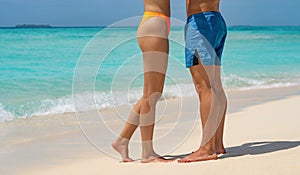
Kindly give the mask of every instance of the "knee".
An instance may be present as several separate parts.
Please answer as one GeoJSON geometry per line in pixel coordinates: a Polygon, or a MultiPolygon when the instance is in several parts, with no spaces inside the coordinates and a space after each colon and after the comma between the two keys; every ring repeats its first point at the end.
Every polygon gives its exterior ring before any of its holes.
{"type": "Polygon", "coordinates": [[[219,103],[221,103],[225,105],[227,104],[227,98],[224,90],[222,86],[223,85],[217,85],[212,88],[212,92],[215,96],[215,98],[217,98],[219,103]]]}
{"type": "Polygon", "coordinates": [[[210,95],[212,91],[211,90],[211,86],[204,83],[198,82],[199,83],[195,83],[195,87],[196,91],[198,94],[199,95],[210,95]]]}
{"type": "Polygon", "coordinates": [[[226,98],[224,97],[226,96],[222,85],[223,84],[216,84],[215,86],[214,84],[213,91],[216,95],[226,98]]]}
{"type": "Polygon", "coordinates": [[[142,98],[143,102],[147,102],[149,104],[156,104],[159,99],[161,98],[162,94],[159,92],[156,92],[152,93],[147,93],[143,94],[142,98]]]}

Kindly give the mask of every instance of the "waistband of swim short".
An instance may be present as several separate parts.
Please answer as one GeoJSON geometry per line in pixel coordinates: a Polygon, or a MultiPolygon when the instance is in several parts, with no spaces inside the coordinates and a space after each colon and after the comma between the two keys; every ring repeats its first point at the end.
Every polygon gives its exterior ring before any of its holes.
{"type": "Polygon", "coordinates": [[[207,12],[202,12],[193,14],[189,16],[188,16],[187,20],[188,20],[194,16],[194,17],[201,16],[213,15],[218,16],[222,16],[220,12],[216,11],[205,11],[207,12]]]}

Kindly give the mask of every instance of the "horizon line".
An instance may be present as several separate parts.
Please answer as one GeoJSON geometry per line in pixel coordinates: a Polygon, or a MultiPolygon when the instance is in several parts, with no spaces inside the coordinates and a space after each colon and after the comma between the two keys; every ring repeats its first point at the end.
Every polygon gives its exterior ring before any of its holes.
{"type": "MultiPolygon", "coordinates": [[[[107,27],[114,28],[128,28],[133,27],[131,28],[139,27],[137,26],[130,25],[128,26],[124,26],[104,26],[98,25],[100,26],[94,25],[89,25],[91,26],[83,25],[82,26],[80,25],[76,26],[70,25],[63,26],[46,24],[19,24],[18,24],[14,26],[0,26],[0,28],[20,29],[33,28],[103,28],[107,27]],[[32,25],[32,27],[25,27],[27,25],[32,25]],[[24,25],[24,27],[22,27],[22,25],[24,25]],[[18,27],[19,26],[21,27],[18,27]],[[37,27],[34,27],[35,26],[37,27]],[[40,26],[42,27],[39,27],[40,26]]],[[[228,27],[300,27],[300,25],[228,25],[228,27]]],[[[171,26],[174,27],[182,27],[185,25],[174,25],[176,26],[171,26]]]]}

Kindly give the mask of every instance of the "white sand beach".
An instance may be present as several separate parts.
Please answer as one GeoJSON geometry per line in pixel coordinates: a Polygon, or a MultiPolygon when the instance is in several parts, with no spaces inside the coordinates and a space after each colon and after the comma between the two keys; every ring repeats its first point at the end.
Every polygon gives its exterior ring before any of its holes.
{"type": "MultiPolygon", "coordinates": [[[[136,161],[132,163],[122,163],[112,155],[106,154],[95,148],[86,138],[79,127],[73,113],[50,116],[39,116],[28,119],[20,119],[0,124],[0,174],[6,175],[13,174],[47,175],[66,174],[78,175],[115,174],[182,174],[237,174],[262,175],[266,174],[279,175],[285,174],[296,175],[300,174],[300,118],[300,87],[291,88],[228,92],[230,106],[225,127],[225,146],[228,152],[227,154],[220,156],[218,160],[185,164],[180,164],[175,161],[171,163],[161,163],[143,164],[139,163],[139,150],[134,146],[129,148],[136,161]]],[[[198,119],[196,124],[194,118],[197,118],[198,103],[196,97],[183,97],[181,116],[193,116],[175,124],[180,128],[175,128],[155,146],[160,153],[164,153],[170,148],[169,157],[178,158],[195,150],[199,146],[201,130],[198,119]],[[176,138],[184,128],[191,130],[186,139],[176,146],[176,138]]],[[[99,121],[86,121],[85,126],[91,129],[90,138],[98,138],[102,149],[110,151],[110,139],[103,136],[105,129],[96,127],[99,121]]],[[[160,123],[169,123],[172,119],[177,103],[181,99],[169,99],[164,105],[168,106],[160,123]]],[[[167,129],[171,129],[172,125],[159,124],[156,129],[155,137],[159,137],[167,129]]],[[[114,118],[115,110],[109,109],[101,111],[102,116],[114,118]]],[[[112,120],[106,123],[117,132],[123,126],[112,120]]],[[[135,138],[137,141],[140,133],[136,132],[135,138]]]]}

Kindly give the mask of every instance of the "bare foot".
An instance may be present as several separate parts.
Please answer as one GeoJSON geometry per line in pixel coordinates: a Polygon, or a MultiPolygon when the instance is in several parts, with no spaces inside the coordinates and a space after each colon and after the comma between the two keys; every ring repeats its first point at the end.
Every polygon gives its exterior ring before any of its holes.
{"type": "Polygon", "coordinates": [[[156,157],[152,156],[146,159],[142,159],[141,162],[142,163],[157,163],[161,162],[166,163],[174,161],[175,160],[169,160],[162,157],[156,157]]]}
{"type": "Polygon", "coordinates": [[[226,154],[226,151],[223,145],[223,143],[218,144],[217,142],[216,145],[216,153],[219,154],[226,154]]]}
{"type": "Polygon", "coordinates": [[[200,161],[215,160],[218,158],[216,153],[212,153],[208,150],[203,147],[200,147],[199,149],[188,156],[182,159],[178,160],[178,163],[187,163],[200,161]]]}
{"type": "Polygon", "coordinates": [[[224,147],[222,148],[217,148],[216,151],[217,154],[226,154],[227,153],[224,147]]]}
{"type": "Polygon", "coordinates": [[[122,162],[133,162],[134,160],[130,158],[129,159],[128,152],[128,148],[129,140],[128,140],[124,138],[120,138],[116,139],[112,144],[112,147],[120,154],[122,158],[122,162]]]}

